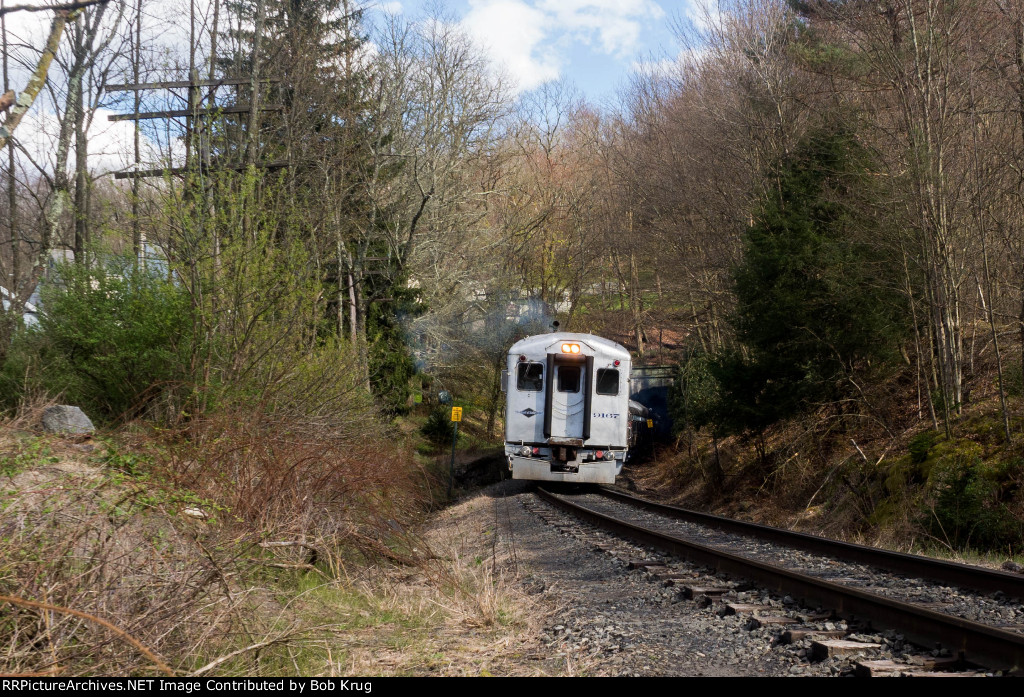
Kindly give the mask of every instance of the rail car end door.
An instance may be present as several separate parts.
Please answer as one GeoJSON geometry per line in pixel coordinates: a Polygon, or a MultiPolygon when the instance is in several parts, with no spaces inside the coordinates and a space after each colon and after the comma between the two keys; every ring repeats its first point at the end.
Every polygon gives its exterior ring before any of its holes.
{"type": "Polygon", "coordinates": [[[547,395],[550,407],[550,420],[545,436],[550,439],[577,441],[580,447],[589,436],[587,415],[590,404],[589,386],[592,380],[593,357],[581,355],[568,356],[557,354],[548,354],[548,373],[551,377],[548,387],[547,395]]]}

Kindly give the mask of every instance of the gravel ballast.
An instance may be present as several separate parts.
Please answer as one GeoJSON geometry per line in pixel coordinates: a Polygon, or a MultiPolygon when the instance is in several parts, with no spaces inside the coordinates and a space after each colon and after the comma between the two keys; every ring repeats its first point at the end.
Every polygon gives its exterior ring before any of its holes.
{"type": "Polygon", "coordinates": [[[786,596],[779,596],[739,580],[719,578],[697,567],[611,536],[556,510],[531,493],[527,483],[508,481],[487,488],[482,495],[493,497],[495,541],[522,584],[532,594],[541,596],[553,613],[543,624],[539,650],[551,660],[563,661],[571,673],[604,676],[852,676],[859,660],[894,661],[909,672],[946,653],[940,650],[923,651],[907,644],[897,632],[872,632],[865,628],[851,627],[818,608],[803,608],[786,596]],[[845,635],[845,639],[879,646],[817,660],[813,636],[801,634],[807,630],[845,635]],[[724,589],[720,598],[688,593],[688,586],[724,589]],[[783,643],[787,633],[796,637],[792,643],[783,643]],[[729,605],[742,609],[734,615],[729,605]]]}

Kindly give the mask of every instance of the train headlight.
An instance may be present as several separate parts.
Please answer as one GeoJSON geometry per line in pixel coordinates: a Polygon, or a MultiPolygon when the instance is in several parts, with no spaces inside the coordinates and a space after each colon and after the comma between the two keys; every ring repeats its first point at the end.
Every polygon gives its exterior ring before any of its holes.
{"type": "Polygon", "coordinates": [[[614,456],[612,452],[607,450],[604,454],[604,459],[607,461],[613,460],[614,456]]]}
{"type": "Polygon", "coordinates": [[[563,343],[561,346],[561,352],[566,353],[579,354],[581,349],[578,344],[563,343]]]}
{"type": "Polygon", "coordinates": [[[532,452],[532,447],[523,445],[521,448],[520,452],[522,456],[527,457],[531,456],[532,452]]]}

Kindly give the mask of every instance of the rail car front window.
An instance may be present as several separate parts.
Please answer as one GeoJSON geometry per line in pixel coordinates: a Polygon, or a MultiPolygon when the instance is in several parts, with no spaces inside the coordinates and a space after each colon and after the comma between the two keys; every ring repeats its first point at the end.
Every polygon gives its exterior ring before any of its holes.
{"type": "Polygon", "coordinates": [[[619,371],[614,369],[597,369],[596,393],[602,395],[617,395],[619,392],[619,371]]]}
{"type": "Polygon", "coordinates": [[[519,363],[517,374],[517,388],[521,391],[541,391],[543,388],[543,364],[539,363],[519,363]]]}
{"type": "Polygon", "coordinates": [[[559,366],[558,371],[558,391],[568,393],[578,393],[580,390],[580,368],[576,366],[559,366]]]}

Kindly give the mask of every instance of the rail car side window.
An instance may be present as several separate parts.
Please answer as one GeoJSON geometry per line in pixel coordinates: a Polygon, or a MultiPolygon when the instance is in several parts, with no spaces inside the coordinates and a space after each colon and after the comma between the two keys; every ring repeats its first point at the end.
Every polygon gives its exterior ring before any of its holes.
{"type": "Polygon", "coordinates": [[[580,368],[576,366],[563,366],[558,367],[558,391],[568,393],[578,393],[580,390],[580,368]]]}
{"type": "Polygon", "coordinates": [[[539,363],[519,363],[517,374],[517,388],[521,391],[541,391],[543,388],[543,364],[539,363]]]}
{"type": "Polygon", "coordinates": [[[598,395],[617,395],[619,392],[619,371],[615,369],[597,369],[596,391],[598,395]]]}

